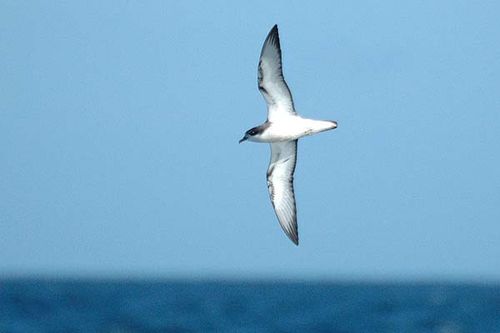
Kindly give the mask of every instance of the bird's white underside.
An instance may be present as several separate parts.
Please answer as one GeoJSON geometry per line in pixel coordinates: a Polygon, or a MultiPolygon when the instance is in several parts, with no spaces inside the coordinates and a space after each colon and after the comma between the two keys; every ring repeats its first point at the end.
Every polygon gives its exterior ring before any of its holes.
{"type": "Polygon", "coordinates": [[[260,135],[248,139],[251,141],[268,143],[288,141],[293,141],[305,136],[336,128],[337,124],[331,121],[316,120],[304,118],[297,115],[283,115],[273,121],[269,121],[269,127],[260,135]]]}

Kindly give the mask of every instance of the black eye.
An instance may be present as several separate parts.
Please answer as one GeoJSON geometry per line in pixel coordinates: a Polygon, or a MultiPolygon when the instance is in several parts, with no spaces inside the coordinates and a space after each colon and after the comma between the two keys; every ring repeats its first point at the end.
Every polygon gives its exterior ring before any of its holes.
{"type": "Polygon", "coordinates": [[[256,133],[256,131],[254,130],[250,130],[249,133],[249,135],[254,136],[256,133]]]}

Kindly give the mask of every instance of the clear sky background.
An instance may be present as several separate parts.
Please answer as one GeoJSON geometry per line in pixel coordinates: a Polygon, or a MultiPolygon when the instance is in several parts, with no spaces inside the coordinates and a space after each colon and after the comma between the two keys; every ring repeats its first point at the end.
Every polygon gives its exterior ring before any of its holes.
{"type": "Polygon", "coordinates": [[[227,277],[397,278],[500,279],[500,3],[496,1],[452,1],[275,2],[153,1],[87,1],[73,2],[1,1],[0,10],[0,274],[227,277]],[[268,197],[265,175],[270,155],[267,144],[237,144],[244,131],[266,120],[266,108],[256,84],[258,58],[264,38],[275,23],[280,27],[285,75],[293,94],[298,112],[307,117],[338,120],[338,129],[301,140],[295,180],[301,245],[295,248],[280,229],[268,197]]]}

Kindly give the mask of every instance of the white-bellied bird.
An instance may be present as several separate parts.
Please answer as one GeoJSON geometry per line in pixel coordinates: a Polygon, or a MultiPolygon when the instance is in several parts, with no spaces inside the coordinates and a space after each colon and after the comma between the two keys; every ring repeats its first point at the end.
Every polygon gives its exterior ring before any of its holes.
{"type": "Polygon", "coordinates": [[[299,138],[337,128],[337,122],[328,120],[316,120],[304,118],[297,114],[290,91],[284,79],[282,68],[282,61],[280,43],[277,24],[271,30],[264,42],[261,53],[258,68],[258,87],[267,104],[268,114],[266,122],[247,131],[244,136],[239,142],[247,141],[270,143],[271,151],[271,157],[267,173],[267,181],[270,198],[280,224],[287,236],[297,245],[299,241],[298,235],[296,206],[293,185],[293,175],[295,170],[297,155],[297,143],[299,138]]]}

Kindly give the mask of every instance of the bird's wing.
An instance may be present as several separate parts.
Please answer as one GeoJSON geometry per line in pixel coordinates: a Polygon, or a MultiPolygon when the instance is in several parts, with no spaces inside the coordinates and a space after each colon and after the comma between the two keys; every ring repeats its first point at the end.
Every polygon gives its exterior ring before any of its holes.
{"type": "Polygon", "coordinates": [[[277,25],[275,25],[269,33],[265,41],[261,52],[258,69],[258,87],[265,99],[268,107],[268,120],[271,121],[283,115],[296,114],[293,103],[292,97],[289,89],[284,79],[282,71],[282,61],[280,44],[277,25]]]}
{"type": "Polygon", "coordinates": [[[272,204],[281,226],[284,231],[293,242],[298,246],[298,232],[296,214],[296,208],[293,185],[293,175],[295,170],[297,153],[297,140],[292,141],[271,143],[271,158],[267,173],[267,178],[268,188],[272,204]]]}

